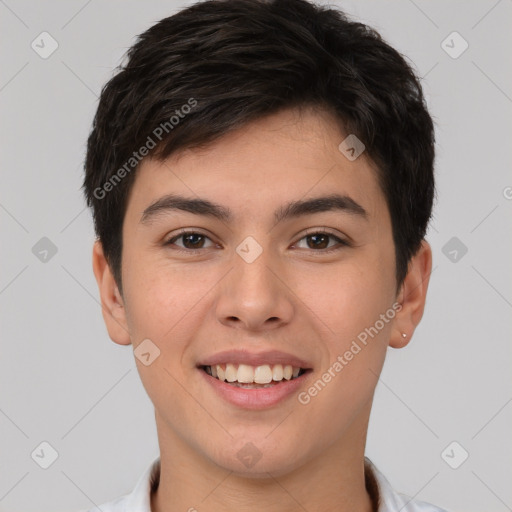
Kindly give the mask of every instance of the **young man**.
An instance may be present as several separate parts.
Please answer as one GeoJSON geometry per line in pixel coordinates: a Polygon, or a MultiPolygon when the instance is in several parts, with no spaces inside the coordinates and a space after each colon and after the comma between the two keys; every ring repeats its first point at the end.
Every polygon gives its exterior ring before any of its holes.
{"type": "Polygon", "coordinates": [[[371,402],[388,347],[405,347],[422,317],[432,263],[430,246],[424,239],[434,196],[434,131],[417,78],[401,56],[368,27],[348,20],[341,11],[300,0],[226,0],[201,2],[157,23],[141,36],[128,53],[128,61],[103,90],[88,145],[84,191],[93,212],[98,239],[93,248],[93,263],[109,337],[120,345],[132,345],[142,383],[154,405],[160,452],[131,494],[101,506],[102,512],[253,511],[440,511],[437,507],[399,495],[364,454],[371,402]]]}

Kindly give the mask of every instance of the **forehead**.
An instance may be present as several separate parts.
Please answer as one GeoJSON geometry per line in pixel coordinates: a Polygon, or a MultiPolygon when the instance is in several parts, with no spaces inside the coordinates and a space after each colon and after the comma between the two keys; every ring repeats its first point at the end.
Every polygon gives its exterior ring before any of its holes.
{"type": "Polygon", "coordinates": [[[146,158],[139,167],[130,196],[126,217],[129,222],[139,223],[148,207],[166,194],[173,193],[192,198],[204,198],[226,207],[230,214],[230,221],[254,220],[254,216],[262,216],[264,211],[274,216],[277,208],[290,201],[335,194],[347,197],[363,207],[370,220],[374,221],[386,216],[387,210],[384,198],[377,181],[376,170],[370,160],[363,154],[352,162],[338,147],[347,136],[333,117],[323,112],[308,110],[284,110],[248,124],[242,128],[229,133],[200,149],[196,148],[178,151],[163,162],[146,158]]]}

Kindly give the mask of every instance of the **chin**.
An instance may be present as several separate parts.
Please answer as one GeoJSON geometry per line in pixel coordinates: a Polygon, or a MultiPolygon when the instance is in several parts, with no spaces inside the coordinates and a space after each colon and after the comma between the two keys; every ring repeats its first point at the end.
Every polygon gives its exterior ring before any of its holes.
{"type": "Polygon", "coordinates": [[[266,479],[270,477],[278,477],[292,472],[303,463],[298,456],[297,450],[300,446],[294,447],[281,445],[276,447],[273,443],[260,441],[259,443],[250,441],[247,438],[242,441],[233,442],[232,446],[219,453],[214,454],[211,460],[217,465],[228,471],[232,472],[236,475],[243,478],[266,479]]]}

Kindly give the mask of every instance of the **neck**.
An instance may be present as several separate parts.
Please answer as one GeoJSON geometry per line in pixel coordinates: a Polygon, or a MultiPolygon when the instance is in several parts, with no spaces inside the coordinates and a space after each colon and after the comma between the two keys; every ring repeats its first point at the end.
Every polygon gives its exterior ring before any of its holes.
{"type": "Polygon", "coordinates": [[[299,509],[306,510],[321,510],[327,512],[373,512],[376,488],[372,476],[365,472],[364,455],[368,418],[361,424],[355,421],[347,434],[323,451],[308,459],[302,464],[282,473],[268,472],[246,476],[219,466],[199,453],[168,429],[162,419],[157,417],[157,424],[161,457],[160,484],[151,498],[151,512],[175,512],[208,510],[214,512],[255,512],[263,509],[269,512],[295,512],[299,509]]]}

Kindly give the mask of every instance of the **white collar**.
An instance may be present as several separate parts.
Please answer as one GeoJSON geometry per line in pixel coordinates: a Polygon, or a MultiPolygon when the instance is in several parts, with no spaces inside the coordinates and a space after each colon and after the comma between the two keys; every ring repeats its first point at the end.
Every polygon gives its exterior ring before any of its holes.
{"type": "MultiPolygon", "coordinates": [[[[159,481],[160,473],[160,457],[157,457],[146,469],[137,482],[133,491],[128,495],[126,495],[106,505],[111,505],[100,507],[106,512],[119,512],[123,511],[136,512],[151,512],[150,501],[152,487],[159,481]]],[[[366,456],[365,458],[366,465],[370,467],[378,484],[380,504],[378,512],[447,512],[445,510],[424,502],[414,500],[403,494],[396,492],[384,476],[366,456]]]]}

